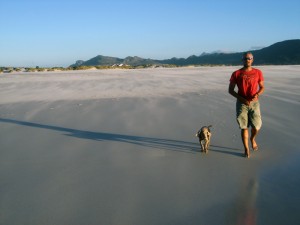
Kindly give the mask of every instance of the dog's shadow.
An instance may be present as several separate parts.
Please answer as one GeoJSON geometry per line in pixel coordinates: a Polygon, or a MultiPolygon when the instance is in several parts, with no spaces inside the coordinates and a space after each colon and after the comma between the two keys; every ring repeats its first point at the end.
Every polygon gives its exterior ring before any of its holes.
{"type": "MultiPolygon", "coordinates": [[[[168,139],[147,137],[130,135],[118,134],[113,133],[95,132],[81,130],[49,125],[41,124],[30,122],[8,119],[0,118],[0,122],[32,127],[51,130],[56,131],[63,132],[63,135],[65,135],[77,138],[93,140],[98,141],[102,141],[119,142],[137,145],[144,147],[175,151],[190,153],[195,153],[200,152],[200,147],[198,143],[168,139]]],[[[234,155],[238,155],[238,153],[231,151],[235,149],[224,147],[211,145],[210,150],[222,153],[234,155]]]]}

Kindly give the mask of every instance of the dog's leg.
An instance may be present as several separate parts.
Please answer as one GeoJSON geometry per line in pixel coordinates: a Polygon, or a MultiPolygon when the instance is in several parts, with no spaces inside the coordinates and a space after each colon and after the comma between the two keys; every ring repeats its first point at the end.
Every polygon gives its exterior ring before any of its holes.
{"type": "Polygon", "coordinates": [[[204,142],[205,146],[205,153],[208,153],[208,149],[209,137],[209,133],[206,129],[206,132],[204,134],[205,137],[204,141],[205,143],[204,142]]]}
{"type": "Polygon", "coordinates": [[[205,143],[202,142],[205,140],[201,140],[200,142],[201,148],[201,152],[206,152],[205,143]]]}
{"type": "Polygon", "coordinates": [[[205,153],[208,153],[208,140],[205,140],[205,153]]]}
{"type": "Polygon", "coordinates": [[[211,136],[212,135],[208,134],[207,147],[208,151],[210,147],[210,140],[211,136]]]}
{"type": "Polygon", "coordinates": [[[206,151],[205,150],[205,148],[202,142],[203,141],[200,141],[201,151],[202,152],[206,151]]]}

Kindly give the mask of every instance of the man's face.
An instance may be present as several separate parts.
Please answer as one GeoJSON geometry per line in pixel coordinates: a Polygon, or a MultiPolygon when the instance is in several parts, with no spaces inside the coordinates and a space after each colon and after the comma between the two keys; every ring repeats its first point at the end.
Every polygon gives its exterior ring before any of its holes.
{"type": "Polygon", "coordinates": [[[244,54],[243,60],[244,66],[247,67],[251,67],[251,66],[253,62],[253,55],[251,54],[246,54],[245,56],[244,54]]]}

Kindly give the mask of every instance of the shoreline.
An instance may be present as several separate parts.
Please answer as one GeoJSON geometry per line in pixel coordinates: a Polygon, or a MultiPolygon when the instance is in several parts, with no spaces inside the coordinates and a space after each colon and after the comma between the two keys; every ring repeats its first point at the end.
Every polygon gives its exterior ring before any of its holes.
{"type": "MultiPolygon", "coordinates": [[[[133,71],[134,70],[151,70],[172,69],[183,69],[204,68],[219,68],[242,67],[239,65],[190,65],[186,66],[177,66],[171,67],[157,66],[142,68],[125,68],[119,67],[121,68],[115,67],[105,68],[99,69],[95,67],[97,66],[91,66],[90,68],[86,69],[76,69],[78,70],[64,68],[63,70],[61,69],[57,69],[41,68],[45,70],[41,71],[27,71],[23,70],[19,71],[14,70],[10,71],[7,70],[0,72],[0,75],[5,74],[36,74],[36,73],[40,74],[47,73],[45,74],[54,73],[60,73],[67,72],[65,73],[73,72],[77,73],[78,72],[99,71],[104,71],[117,70],[115,71],[129,70],[133,71]]],[[[288,65],[255,65],[254,67],[266,68],[271,67],[277,68],[282,67],[300,67],[300,65],[292,64],[288,65]]],[[[1,67],[4,68],[27,68],[25,67],[1,67]]],[[[60,68],[58,67],[53,67],[56,68],[60,68]]]]}

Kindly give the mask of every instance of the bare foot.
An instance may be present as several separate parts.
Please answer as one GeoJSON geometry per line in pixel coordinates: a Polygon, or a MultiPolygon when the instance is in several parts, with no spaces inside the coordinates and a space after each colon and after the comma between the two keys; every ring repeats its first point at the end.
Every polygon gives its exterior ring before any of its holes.
{"type": "Polygon", "coordinates": [[[249,149],[245,149],[245,154],[243,155],[247,158],[250,158],[250,153],[249,149]]]}
{"type": "Polygon", "coordinates": [[[251,142],[252,148],[255,152],[256,151],[258,150],[258,146],[255,140],[256,139],[252,139],[251,142]]]}

